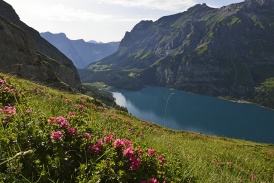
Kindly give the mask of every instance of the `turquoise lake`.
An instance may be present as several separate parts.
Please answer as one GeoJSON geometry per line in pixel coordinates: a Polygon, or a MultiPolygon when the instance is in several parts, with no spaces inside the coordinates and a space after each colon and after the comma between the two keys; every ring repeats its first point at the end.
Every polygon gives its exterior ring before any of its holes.
{"type": "Polygon", "coordinates": [[[130,113],[138,118],[177,130],[182,130],[196,132],[210,135],[228,137],[248,140],[257,142],[274,143],[274,111],[251,104],[245,104],[226,101],[215,97],[203,96],[165,88],[152,87],[148,87],[138,91],[129,91],[121,90],[112,92],[118,104],[127,108],[130,113]]]}

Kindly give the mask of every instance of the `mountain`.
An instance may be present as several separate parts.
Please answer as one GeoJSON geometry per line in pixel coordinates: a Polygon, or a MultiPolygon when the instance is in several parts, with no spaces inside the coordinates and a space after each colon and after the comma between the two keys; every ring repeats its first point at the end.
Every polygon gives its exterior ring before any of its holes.
{"type": "Polygon", "coordinates": [[[87,66],[91,63],[99,60],[117,51],[119,44],[119,42],[102,43],[98,43],[93,41],[89,42],[85,42],[85,41],[81,39],[77,40],[70,40],[64,33],[54,34],[53,34],[49,32],[45,32],[40,34],[41,36],[52,44],[73,61],[74,65],[78,68],[83,68],[87,66]]]}
{"type": "Polygon", "coordinates": [[[22,22],[11,5],[2,0],[0,0],[0,7],[1,39],[0,37],[1,56],[0,60],[1,66],[0,70],[3,72],[8,72],[17,74],[23,77],[29,78],[36,81],[42,82],[48,85],[59,87],[67,85],[73,88],[79,88],[81,84],[79,76],[76,68],[70,60],[56,48],[40,36],[39,32],[22,22]]]}
{"type": "Polygon", "coordinates": [[[137,89],[148,85],[170,87],[201,94],[217,96],[225,95],[232,96],[239,98],[246,98],[253,95],[255,88],[258,87],[269,78],[274,77],[274,0],[247,0],[241,3],[233,4],[219,8],[213,8],[209,7],[205,4],[198,4],[184,12],[169,16],[163,17],[156,21],[142,21],[133,28],[131,32],[127,32],[121,42],[118,51],[114,54],[90,65],[87,70],[81,70],[80,75],[83,82],[88,82],[101,81],[113,86],[126,89],[137,89]]]}

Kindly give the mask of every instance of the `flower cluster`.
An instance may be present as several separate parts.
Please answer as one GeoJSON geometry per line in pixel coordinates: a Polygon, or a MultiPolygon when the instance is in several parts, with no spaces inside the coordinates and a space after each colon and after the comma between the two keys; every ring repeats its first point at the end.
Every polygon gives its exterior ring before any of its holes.
{"type": "Polygon", "coordinates": [[[16,108],[13,106],[5,106],[4,108],[0,108],[0,114],[3,114],[3,116],[2,120],[1,120],[3,124],[4,124],[9,121],[12,121],[13,117],[16,113],[16,108]]]}
{"type": "Polygon", "coordinates": [[[58,123],[61,128],[68,128],[70,125],[67,120],[67,119],[62,116],[60,116],[56,118],[52,117],[49,119],[48,118],[48,123],[58,123]]]}
{"type": "Polygon", "coordinates": [[[9,79],[7,76],[5,79],[0,77],[0,96],[2,105],[13,105],[17,100],[18,102],[18,96],[20,95],[18,91],[9,83],[9,79]]]}
{"type": "Polygon", "coordinates": [[[55,131],[57,132],[53,132],[51,135],[51,138],[54,139],[60,139],[64,136],[63,135],[61,131],[55,131]]]}

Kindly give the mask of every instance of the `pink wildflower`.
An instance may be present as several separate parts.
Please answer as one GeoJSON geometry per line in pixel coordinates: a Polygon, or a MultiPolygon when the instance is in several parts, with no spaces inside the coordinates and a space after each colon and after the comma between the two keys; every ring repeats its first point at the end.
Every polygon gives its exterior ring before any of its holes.
{"type": "Polygon", "coordinates": [[[7,114],[11,114],[12,115],[16,114],[16,108],[11,106],[12,107],[8,106],[5,106],[4,108],[4,112],[7,114]]]}
{"type": "Polygon", "coordinates": [[[148,151],[148,155],[152,155],[155,154],[155,150],[153,149],[149,149],[148,151]]]}
{"type": "Polygon", "coordinates": [[[55,131],[57,132],[53,132],[51,135],[51,138],[54,139],[61,139],[63,136],[62,132],[58,131],[55,131]]]}
{"type": "Polygon", "coordinates": [[[89,133],[85,133],[84,138],[89,139],[91,138],[91,135],[89,133]]]}
{"type": "Polygon", "coordinates": [[[80,109],[84,109],[84,105],[79,105],[78,108],[80,109]]]}
{"type": "Polygon", "coordinates": [[[0,83],[4,84],[5,82],[6,84],[6,80],[4,80],[0,79],[0,83]]]}
{"type": "Polygon", "coordinates": [[[30,115],[31,111],[30,109],[27,109],[26,112],[27,115],[30,115]]]}
{"type": "Polygon", "coordinates": [[[75,128],[71,128],[67,130],[70,135],[75,135],[76,133],[76,129],[75,128]]]}
{"type": "Polygon", "coordinates": [[[103,142],[102,139],[99,139],[97,142],[98,146],[103,146],[103,142]]]}
{"type": "Polygon", "coordinates": [[[251,176],[251,180],[252,180],[256,179],[256,175],[255,174],[251,174],[250,178],[251,176]]]}
{"type": "Polygon", "coordinates": [[[60,124],[60,127],[67,128],[70,126],[70,125],[66,119],[67,118],[62,117],[64,116],[60,116],[56,118],[57,122],[61,123],[60,124]]]}
{"type": "Polygon", "coordinates": [[[104,137],[104,142],[107,143],[111,142],[112,140],[112,136],[106,136],[108,137],[104,137]]]}
{"type": "Polygon", "coordinates": [[[0,109],[0,114],[4,113],[3,112],[3,109],[1,107],[0,109]]]}
{"type": "Polygon", "coordinates": [[[91,149],[92,149],[93,152],[98,152],[96,153],[100,152],[100,148],[102,148],[96,144],[97,145],[93,145],[91,149]]]}
{"type": "Polygon", "coordinates": [[[133,149],[134,151],[133,147],[130,147],[126,148],[123,152],[123,156],[127,156],[128,155],[132,157],[134,154],[134,153],[133,149]]]}
{"type": "Polygon", "coordinates": [[[130,140],[126,139],[121,139],[123,140],[126,147],[130,147],[132,144],[132,142],[130,140]]]}
{"type": "Polygon", "coordinates": [[[131,161],[131,163],[130,170],[134,170],[138,168],[140,168],[140,162],[141,162],[140,158],[138,158],[130,157],[129,161],[131,161]]]}
{"type": "Polygon", "coordinates": [[[7,116],[6,118],[5,114],[2,120],[2,124],[5,124],[7,121],[7,116]]]}
{"type": "Polygon", "coordinates": [[[48,123],[57,123],[57,119],[53,117],[50,117],[50,119],[48,119],[48,123]]]}
{"type": "Polygon", "coordinates": [[[232,166],[232,162],[227,162],[228,167],[229,166],[232,166]]]}
{"type": "Polygon", "coordinates": [[[144,153],[143,152],[141,148],[138,148],[138,156],[140,156],[144,153]]]}
{"type": "Polygon", "coordinates": [[[67,128],[71,125],[66,121],[62,121],[60,124],[60,127],[67,128]]]}
{"type": "Polygon", "coordinates": [[[69,99],[65,99],[65,101],[69,103],[73,101],[69,99]]]}
{"type": "Polygon", "coordinates": [[[149,181],[149,183],[158,183],[157,179],[153,178],[150,178],[149,181]]]}
{"type": "Polygon", "coordinates": [[[75,113],[73,112],[69,112],[68,115],[68,117],[75,116],[75,113]]]}
{"type": "Polygon", "coordinates": [[[159,157],[158,155],[158,159],[163,165],[165,162],[165,161],[164,157],[160,155],[159,157]]]}
{"type": "Polygon", "coordinates": [[[113,132],[109,132],[109,136],[112,137],[116,136],[115,135],[115,133],[113,132]]]}
{"type": "Polygon", "coordinates": [[[124,147],[125,146],[124,141],[120,139],[116,139],[114,142],[114,147],[115,149],[119,147],[124,147]]]}

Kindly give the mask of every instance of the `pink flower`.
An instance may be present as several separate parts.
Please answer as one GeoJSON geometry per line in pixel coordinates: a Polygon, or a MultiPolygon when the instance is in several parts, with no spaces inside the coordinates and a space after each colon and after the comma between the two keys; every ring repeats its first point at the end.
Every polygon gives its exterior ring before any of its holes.
{"type": "Polygon", "coordinates": [[[62,121],[60,124],[60,127],[67,128],[71,125],[66,121],[62,121]]]}
{"type": "Polygon", "coordinates": [[[73,101],[69,99],[65,99],[65,101],[69,103],[73,101]]]}
{"type": "Polygon", "coordinates": [[[98,146],[103,146],[103,142],[102,139],[99,139],[97,142],[98,146]]]}
{"type": "Polygon", "coordinates": [[[85,133],[84,138],[89,139],[91,138],[91,135],[89,133],[85,133]]]}
{"type": "Polygon", "coordinates": [[[7,116],[6,118],[5,114],[2,120],[2,124],[5,124],[7,121],[7,116]]]}
{"type": "Polygon", "coordinates": [[[113,132],[109,132],[109,136],[112,137],[116,136],[115,135],[115,133],[113,132]]]}
{"type": "Polygon", "coordinates": [[[78,108],[80,109],[84,109],[84,105],[79,105],[78,108]]]}
{"type": "Polygon", "coordinates": [[[3,112],[3,109],[1,107],[0,109],[0,114],[4,113],[3,112]]]}
{"type": "Polygon", "coordinates": [[[149,149],[148,151],[148,155],[152,155],[155,154],[155,150],[153,149],[149,149]]]}
{"type": "Polygon", "coordinates": [[[66,118],[62,117],[64,116],[60,116],[56,118],[57,122],[61,123],[62,122],[67,121],[66,118]]]}
{"type": "Polygon", "coordinates": [[[75,135],[76,133],[76,129],[75,128],[71,128],[67,130],[70,135],[75,135]]]}
{"type": "Polygon", "coordinates": [[[61,139],[63,136],[62,132],[58,131],[55,131],[57,132],[53,132],[51,135],[51,138],[54,139],[61,139]]]}
{"type": "Polygon", "coordinates": [[[115,149],[119,147],[124,147],[125,146],[124,141],[120,139],[116,139],[114,142],[114,147],[115,149]]]}
{"type": "Polygon", "coordinates": [[[129,161],[131,161],[131,163],[130,170],[134,170],[141,167],[140,166],[141,159],[139,158],[130,157],[129,161]]]}
{"type": "Polygon", "coordinates": [[[68,117],[75,116],[75,113],[73,112],[69,112],[68,115],[68,117]]]}
{"type": "Polygon", "coordinates": [[[106,136],[108,137],[104,137],[104,142],[107,143],[111,142],[112,140],[112,136],[106,136]]]}
{"type": "Polygon", "coordinates": [[[149,181],[149,183],[158,183],[157,179],[153,178],[150,178],[149,181]]]}
{"type": "Polygon", "coordinates": [[[252,180],[256,179],[256,175],[255,174],[251,174],[251,176],[250,176],[252,180]]]}
{"type": "Polygon", "coordinates": [[[158,159],[163,165],[165,162],[165,161],[164,157],[160,155],[159,157],[158,155],[158,159]]]}
{"type": "Polygon", "coordinates": [[[97,145],[93,145],[91,149],[92,149],[93,152],[98,152],[96,153],[100,152],[100,148],[102,148],[96,144],[97,145]]]}
{"type": "Polygon", "coordinates": [[[31,111],[30,109],[27,109],[26,112],[27,115],[30,115],[31,111]]]}
{"type": "Polygon", "coordinates": [[[50,117],[50,119],[48,119],[48,123],[57,123],[57,119],[53,117],[50,117]]]}
{"type": "Polygon", "coordinates": [[[143,153],[141,148],[138,148],[138,156],[141,156],[143,153]]]}
{"type": "Polygon", "coordinates": [[[57,122],[61,123],[60,124],[60,127],[67,128],[70,126],[70,125],[66,119],[67,118],[62,117],[64,116],[60,116],[56,118],[57,122]]]}
{"type": "Polygon", "coordinates": [[[126,139],[121,139],[123,140],[126,147],[128,147],[132,145],[132,142],[130,140],[126,139]]]}
{"type": "Polygon", "coordinates": [[[232,166],[232,162],[227,162],[228,167],[229,166],[232,166]]]}
{"type": "Polygon", "coordinates": [[[12,115],[16,114],[16,108],[11,106],[5,106],[4,108],[4,112],[7,114],[11,114],[12,115]]]}
{"type": "Polygon", "coordinates": [[[126,148],[123,152],[123,156],[127,156],[128,155],[132,157],[134,154],[134,153],[133,149],[134,151],[133,147],[130,147],[126,148]]]}

